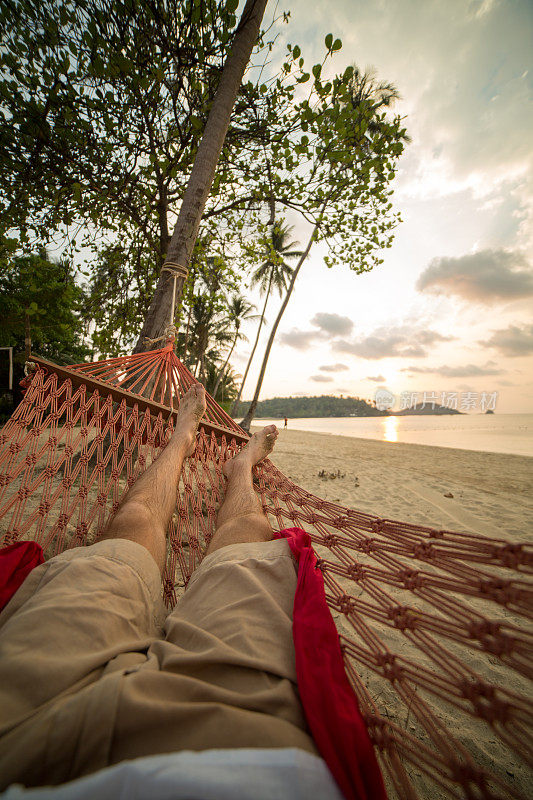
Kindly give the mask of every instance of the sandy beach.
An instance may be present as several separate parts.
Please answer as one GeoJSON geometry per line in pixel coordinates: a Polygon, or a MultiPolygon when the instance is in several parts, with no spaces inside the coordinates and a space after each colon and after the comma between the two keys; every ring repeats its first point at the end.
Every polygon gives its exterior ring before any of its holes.
{"type": "MultiPolygon", "coordinates": [[[[348,437],[281,429],[271,461],[305,489],[319,496],[345,506],[387,518],[529,543],[533,537],[533,458],[401,443],[393,443],[348,437]]],[[[506,782],[511,791],[501,797],[527,797],[531,787],[531,773],[522,760],[506,748],[489,727],[468,715],[460,714],[445,701],[429,695],[427,699],[439,719],[456,732],[476,763],[492,771],[506,782]]],[[[475,650],[460,649],[447,640],[446,647],[486,680],[528,697],[531,690],[529,683],[492,656],[485,657],[475,650]]],[[[406,710],[390,685],[358,665],[359,674],[373,696],[378,698],[382,712],[423,745],[428,745],[427,734],[406,710]]],[[[433,668],[424,655],[414,650],[406,637],[379,625],[379,635],[392,652],[433,668]]],[[[407,771],[420,797],[440,800],[450,796],[415,767],[408,766],[407,771]]],[[[518,625],[523,630],[524,622],[506,609],[495,609],[494,604],[475,598],[476,609],[491,618],[518,625]]],[[[332,612],[340,633],[353,638],[354,632],[341,613],[332,612]]],[[[345,591],[354,592],[354,585],[344,581],[345,591]]],[[[394,589],[389,591],[400,602],[406,602],[394,589]]],[[[407,601],[415,606],[418,601],[411,596],[407,601]]],[[[326,550],[321,555],[332,558],[326,550]]]]}
{"type": "Polygon", "coordinates": [[[323,498],[383,517],[455,530],[467,530],[486,535],[530,542],[533,536],[533,459],[525,456],[481,452],[403,443],[394,443],[281,429],[271,460],[275,465],[305,489],[323,498]],[[340,471],[340,477],[329,478],[340,471]],[[324,470],[327,477],[318,476],[324,470]]]}

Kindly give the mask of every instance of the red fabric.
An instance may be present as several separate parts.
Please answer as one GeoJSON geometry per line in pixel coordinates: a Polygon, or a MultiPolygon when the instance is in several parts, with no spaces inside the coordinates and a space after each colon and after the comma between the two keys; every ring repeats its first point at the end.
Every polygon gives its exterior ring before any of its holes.
{"type": "Polygon", "coordinates": [[[326,602],[322,572],[315,567],[317,562],[309,534],[298,528],[289,528],[274,534],[276,538],[287,538],[291,551],[298,561],[298,574],[293,613],[293,631],[299,692],[307,721],[317,747],[347,800],[387,800],[380,769],[356,697],[345,673],[338,634],[326,602]]]}
{"type": "Polygon", "coordinates": [[[44,562],[43,552],[40,545],[32,541],[24,541],[15,543],[0,549],[0,611],[4,608],[34,567],[44,562]]]}

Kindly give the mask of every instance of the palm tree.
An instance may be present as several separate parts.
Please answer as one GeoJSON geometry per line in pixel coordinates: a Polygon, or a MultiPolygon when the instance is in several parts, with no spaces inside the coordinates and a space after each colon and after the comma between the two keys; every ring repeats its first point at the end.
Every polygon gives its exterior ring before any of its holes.
{"type": "Polygon", "coordinates": [[[239,338],[246,338],[240,331],[241,326],[244,321],[256,319],[258,315],[252,313],[256,307],[240,295],[234,295],[229,302],[226,320],[231,324],[235,331],[231,345],[225,361],[217,376],[211,396],[215,397],[220,383],[226,370],[227,365],[235,347],[236,343],[239,338]]]}
{"type": "Polygon", "coordinates": [[[280,222],[275,222],[272,227],[271,233],[266,242],[266,257],[251,277],[251,286],[259,285],[261,294],[265,293],[265,300],[253,347],[240,385],[238,394],[232,406],[231,413],[234,412],[241,398],[246,380],[258,343],[262,326],[265,320],[265,314],[267,305],[272,289],[276,289],[281,297],[287,286],[292,274],[292,268],[285,259],[301,258],[302,252],[293,248],[298,247],[299,242],[289,241],[293,228],[280,222]]]}
{"type": "Polygon", "coordinates": [[[193,298],[191,305],[189,341],[189,363],[192,371],[205,384],[207,380],[207,370],[206,365],[207,361],[215,361],[220,359],[220,353],[219,348],[227,344],[230,339],[226,320],[218,314],[209,296],[203,295],[198,295],[193,298]]]}
{"type": "MultiPolygon", "coordinates": [[[[369,132],[379,133],[379,109],[390,106],[399,96],[395,87],[390,84],[376,82],[372,71],[362,73],[358,68],[354,67],[348,101],[355,109],[365,103],[370,102],[374,113],[369,125],[369,132]]],[[[292,273],[291,279],[284,299],[273,326],[268,340],[253,399],[244,418],[239,424],[248,431],[255,414],[268,361],[278,327],[290,298],[299,272],[309,253],[316,234],[322,221],[322,217],[327,204],[327,197],[323,203],[319,214],[304,251],[300,257],[292,273]]],[[[347,142],[353,142],[354,146],[365,146],[366,138],[361,141],[361,136],[358,131],[348,135],[347,142]]],[[[371,155],[371,138],[368,142],[368,151],[371,155]]],[[[404,133],[403,140],[410,141],[404,133]]]]}
{"type": "Polygon", "coordinates": [[[178,305],[181,298],[186,277],[186,272],[197,235],[205,204],[210,191],[219,157],[221,153],[236,97],[253,48],[258,36],[267,0],[247,0],[219,81],[202,138],[197,151],[193,167],[181,205],[178,218],[167,251],[166,262],[184,266],[175,276],[168,271],[162,271],[134,352],[144,351],[146,344],[145,337],[156,338],[162,335],[170,321],[173,295],[178,305]]]}

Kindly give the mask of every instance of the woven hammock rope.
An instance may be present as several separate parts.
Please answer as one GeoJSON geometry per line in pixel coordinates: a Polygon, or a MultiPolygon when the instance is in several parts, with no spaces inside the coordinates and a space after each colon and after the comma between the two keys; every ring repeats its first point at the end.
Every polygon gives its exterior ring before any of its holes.
{"type": "MultiPolygon", "coordinates": [[[[359,512],[317,498],[293,483],[268,460],[254,468],[254,484],[274,528],[300,527],[310,532],[324,577],[328,603],[337,624],[346,668],[378,755],[390,797],[409,798],[525,798],[533,761],[531,682],[533,646],[533,547],[473,534],[440,530],[394,521],[359,512]]],[[[174,408],[195,379],[174,354],[171,342],[159,350],[66,368],[32,357],[36,364],[24,398],[0,434],[0,541],[5,544],[31,538],[43,546],[46,557],[96,540],[129,487],[158,454],[174,428],[174,408]]],[[[238,451],[248,437],[209,395],[206,414],[201,424],[195,454],[186,461],[168,534],[168,558],[162,584],[165,602],[172,607],[198,565],[214,531],[217,509],[224,496],[223,462],[238,451]]]]}

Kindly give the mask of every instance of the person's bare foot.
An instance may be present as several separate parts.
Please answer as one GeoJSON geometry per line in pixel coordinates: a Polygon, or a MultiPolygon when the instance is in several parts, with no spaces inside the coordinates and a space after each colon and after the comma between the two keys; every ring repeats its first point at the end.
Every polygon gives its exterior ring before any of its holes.
{"type": "Polygon", "coordinates": [[[172,438],[177,440],[181,443],[184,439],[187,447],[186,454],[188,457],[194,452],[196,441],[196,433],[201,418],[205,412],[206,408],[205,388],[200,383],[196,383],[191,387],[181,399],[179,404],[174,432],[172,438]]]}
{"type": "Polygon", "coordinates": [[[235,464],[244,464],[251,467],[267,457],[272,451],[277,437],[279,433],[275,425],[270,425],[263,428],[261,431],[254,433],[243,449],[234,457],[224,463],[223,468],[224,475],[229,478],[235,464]]]}

